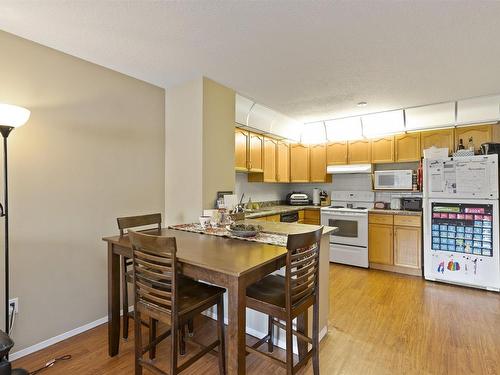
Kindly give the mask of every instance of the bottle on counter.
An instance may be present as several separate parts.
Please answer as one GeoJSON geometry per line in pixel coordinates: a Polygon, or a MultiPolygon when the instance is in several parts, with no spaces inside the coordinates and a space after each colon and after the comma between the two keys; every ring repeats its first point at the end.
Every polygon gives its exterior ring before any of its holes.
{"type": "Polygon", "coordinates": [[[466,149],[465,148],[463,144],[463,139],[459,139],[459,143],[457,147],[457,151],[460,150],[466,149]]]}
{"type": "Polygon", "coordinates": [[[473,151],[475,150],[473,141],[473,137],[470,137],[468,143],[468,147],[469,151],[473,151]]]}

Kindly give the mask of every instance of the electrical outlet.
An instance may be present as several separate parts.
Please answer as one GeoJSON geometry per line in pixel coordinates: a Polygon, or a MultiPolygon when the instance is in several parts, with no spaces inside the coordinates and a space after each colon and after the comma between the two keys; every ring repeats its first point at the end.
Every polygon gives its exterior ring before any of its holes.
{"type": "Polygon", "coordinates": [[[16,298],[10,299],[9,302],[9,306],[14,308],[13,309],[15,314],[19,313],[19,300],[16,296],[16,298]]]}

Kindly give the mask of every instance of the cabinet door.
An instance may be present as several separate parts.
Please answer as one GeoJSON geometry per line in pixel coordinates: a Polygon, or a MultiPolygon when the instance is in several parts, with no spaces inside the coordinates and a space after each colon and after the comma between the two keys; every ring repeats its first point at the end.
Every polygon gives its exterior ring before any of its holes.
{"type": "Polygon", "coordinates": [[[290,146],[290,178],[291,182],[309,182],[309,147],[299,144],[294,144],[290,146]]]}
{"type": "Polygon", "coordinates": [[[356,141],[348,141],[348,164],[360,164],[371,163],[371,144],[370,140],[360,140],[356,141]]]}
{"type": "Polygon", "coordinates": [[[425,131],[420,133],[421,137],[421,154],[423,157],[423,150],[431,147],[444,148],[448,148],[450,154],[455,150],[454,141],[454,135],[452,127],[451,129],[447,129],[431,131],[425,131]]]}
{"type": "Polygon", "coordinates": [[[394,226],[394,265],[419,269],[421,268],[421,229],[416,227],[408,227],[394,226]]]}
{"type": "Polygon", "coordinates": [[[395,162],[404,162],[419,161],[421,153],[420,140],[420,133],[410,133],[406,134],[395,135],[395,162]]]}
{"type": "Polygon", "coordinates": [[[252,172],[263,172],[263,136],[259,134],[249,133],[249,153],[248,151],[249,159],[249,170],[252,172]]]}
{"type": "Polygon", "coordinates": [[[289,147],[288,143],[281,141],[277,141],[277,175],[276,180],[279,182],[290,182],[290,174],[289,147]]]}
{"type": "Polygon", "coordinates": [[[348,163],[348,149],[347,142],[335,142],[327,145],[327,165],[344,165],[348,163]]]}
{"type": "Polygon", "coordinates": [[[389,136],[391,137],[387,137],[376,139],[371,140],[371,163],[390,163],[394,162],[394,136],[389,136]]]}
{"type": "Polygon", "coordinates": [[[277,171],[276,166],[276,158],[277,142],[275,139],[264,137],[264,167],[263,178],[264,182],[276,182],[277,171]]]}
{"type": "Polygon", "coordinates": [[[280,222],[281,217],[279,216],[281,215],[271,215],[266,217],[266,221],[275,222],[280,222]]]}
{"type": "Polygon", "coordinates": [[[374,263],[390,265],[393,265],[393,225],[375,224],[369,224],[369,243],[368,247],[369,255],[369,262],[374,263]]]}
{"type": "Polygon", "coordinates": [[[311,145],[310,148],[310,182],[325,182],[327,177],[326,173],[327,159],[326,145],[311,145]]]}
{"type": "Polygon", "coordinates": [[[468,147],[469,139],[471,136],[474,145],[475,153],[479,153],[481,143],[483,143],[492,141],[492,125],[483,125],[479,126],[472,126],[456,128],[455,131],[455,144],[458,145],[461,138],[466,149],[468,147]]]}
{"type": "Polygon", "coordinates": [[[247,157],[248,157],[247,151],[248,143],[248,132],[242,129],[236,128],[235,131],[235,169],[238,171],[248,171],[248,161],[247,157]]]}

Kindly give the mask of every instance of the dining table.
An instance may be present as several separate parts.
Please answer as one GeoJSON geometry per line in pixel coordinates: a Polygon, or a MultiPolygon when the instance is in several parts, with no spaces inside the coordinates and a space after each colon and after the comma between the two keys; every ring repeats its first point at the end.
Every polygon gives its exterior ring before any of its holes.
{"type": "MultiPolygon", "coordinates": [[[[248,286],[284,266],[287,252],[286,247],[271,244],[184,231],[168,228],[162,228],[159,233],[157,229],[150,232],[156,235],[175,237],[177,245],[177,258],[182,274],[197,280],[217,285],[226,289],[228,296],[227,355],[227,369],[229,374],[245,374],[246,352],[246,290],[248,286]]],[[[102,239],[107,243],[108,267],[108,354],[113,357],[119,353],[120,335],[120,255],[132,259],[132,248],[127,234],[106,237],[102,239]]],[[[319,226],[275,223],[274,230],[285,234],[316,230],[319,226]]],[[[297,330],[307,334],[309,327],[307,313],[299,320],[297,330]]],[[[299,355],[307,349],[299,347],[299,355]]]]}

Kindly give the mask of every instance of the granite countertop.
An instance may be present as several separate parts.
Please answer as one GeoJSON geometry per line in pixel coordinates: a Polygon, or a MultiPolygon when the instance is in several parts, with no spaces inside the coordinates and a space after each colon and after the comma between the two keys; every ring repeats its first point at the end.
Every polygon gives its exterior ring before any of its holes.
{"type": "MultiPolygon", "coordinates": [[[[260,221],[250,219],[246,219],[238,223],[260,225],[263,229],[263,231],[268,233],[285,234],[287,235],[292,234],[297,234],[309,232],[321,228],[317,225],[302,224],[290,223],[272,222],[260,221]]],[[[324,226],[323,235],[330,234],[338,230],[338,227],[324,226]]]]}
{"type": "Polygon", "coordinates": [[[422,212],[420,211],[412,211],[402,210],[382,209],[369,209],[369,213],[384,214],[391,214],[413,216],[422,216],[422,212]]]}
{"type": "Polygon", "coordinates": [[[245,212],[245,219],[253,219],[268,216],[280,214],[285,213],[294,212],[306,209],[311,209],[320,210],[322,206],[307,205],[301,206],[277,205],[276,206],[264,207],[258,210],[250,212],[245,212]]]}

